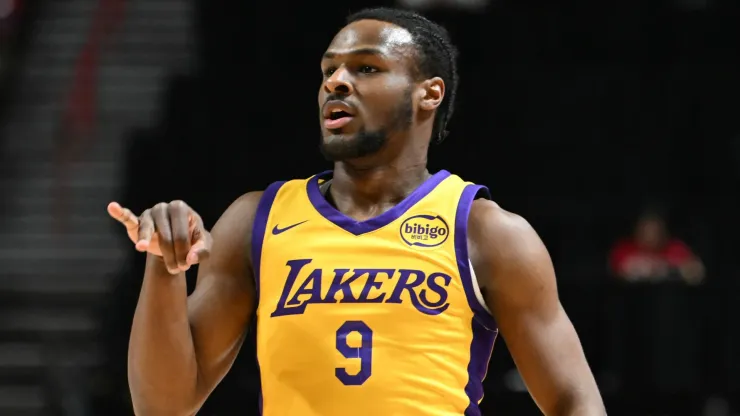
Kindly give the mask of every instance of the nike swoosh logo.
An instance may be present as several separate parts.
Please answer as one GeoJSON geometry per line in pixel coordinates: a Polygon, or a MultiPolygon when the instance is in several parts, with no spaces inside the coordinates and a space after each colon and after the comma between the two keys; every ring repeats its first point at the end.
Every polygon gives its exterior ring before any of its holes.
{"type": "Polygon", "coordinates": [[[309,220],[305,220],[305,221],[300,222],[286,227],[281,229],[277,224],[273,229],[272,232],[273,235],[277,235],[289,230],[302,224],[308,221],[309,220]]]}

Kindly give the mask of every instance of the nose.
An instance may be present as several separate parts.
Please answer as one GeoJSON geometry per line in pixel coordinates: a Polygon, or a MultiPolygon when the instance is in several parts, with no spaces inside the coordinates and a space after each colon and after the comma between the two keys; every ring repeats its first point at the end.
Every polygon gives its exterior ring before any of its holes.
{"type": "Polygon", "coordinates": [[[353,93],[353,87],[350,81],[350,74],[343,68],[339,68],[326,80],[325,84],[325,88],[328,93],[335,93],[340,94],[349,95],[353,93]]]}

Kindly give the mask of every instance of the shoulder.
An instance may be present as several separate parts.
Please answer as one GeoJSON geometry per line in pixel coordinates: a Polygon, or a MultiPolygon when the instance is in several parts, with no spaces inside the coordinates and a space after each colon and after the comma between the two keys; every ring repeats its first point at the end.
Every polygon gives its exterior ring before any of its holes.
{"type": "Polygon", "coordinates": [[[501,207],[495,202],[484,198],[477,199],[472,203],[469,220],[469,224],[480,227],[484,227],[508,233],[532,228],[528,222],[524,218],[517,214],[507,211],[501,207]]]}
{"type": "MultiPolygon", "coordinates": [[[[222,215],[219,221],[230,234],[235,234],[248,237],[247,245],[251,245],[251,237],[256,227],[264,226],[273,205],[277,200],[279,190],[289,188],[293,190],[302,189],[306,180],[291,180],[274,182],[266,187],[264,191],[255,191],[246,193],[236,199],[222,215]],[[301,185],[299,188],[295,185],[301,185]]],[[[259,233],[265,231],[255,230],[259,233]]]]}
{"type": "Polygon", "coordinates": [[[635,243],[632,239],[628,238],[623,238],[616,240],[612,248],[614,250],[623,250],[630,249],[628,250],[636,249],[637,247],[635,243]]]}
{"type": "Polygon", "coordinates": [[[224,251],[232,251],[236,254],[241,253],[246,253],[247,257],[251,261],[250,251],[253,229],[256,216],[264,191],[255,191],[243,194],[229,206],[211,230],[213,241],[215,247],[223,247],[224,251]]]}
{"type": "Polygon", "coordinates": [[[468,235],[469,257],[477,274],[481,286],[488,286],[512,279],[517,280],[532,275],[550,275],[552,267],[550,257],[542,241],[530,223],[521,216],[505,210],[493,201],[482,199],[478,199],[473,202],[468,221],[468,235]]]}
{"type": "Polygon", "coordinates": [[[468,221],[468,242],[477,247],[486,247],[490,249],[504,249],[508,247],[517,247],[533,239],[539,240],[538,236],[529,222],[519,215],[505,210],[496,203],[487,199],[477,199],[472,204],[468,221]]]}
{"type": "Polygon", "coordinates": [[[674,256],[682,258],[687,258],[693,255],[692,251],[687,244],[683,241],[677,238],[673,238],[668,242],[666,246],[665,251],[668,255],[674,256]]]}
{"type": "Polygon", "coordinates": [[[632,240],[626,239],[621,239],[616,242],[613,246],[611,250],[611,255],[618,257],[632,254],[638,251],[638,247],[636,245],[632,240]]]}
{"type": "Polygon", "coordinates": [[[263,191],[255,191],[246,193],[241,196],[232,203],[222,215],[217,224],[224,222],[237,226],[243,227],[247,226],[251,227],[260,202],[264,193],[263,191]]]}

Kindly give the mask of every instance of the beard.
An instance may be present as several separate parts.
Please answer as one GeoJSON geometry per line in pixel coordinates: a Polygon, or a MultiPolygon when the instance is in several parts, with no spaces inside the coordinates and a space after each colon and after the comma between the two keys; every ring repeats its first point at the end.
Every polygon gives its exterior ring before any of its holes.
{"type": "Polygon", "coordinates": [[[389,112],[392,118],[386,127],[371,131],[363,128],[352,136],[346,136],[341,134],[333,134],[327,137],[322,137],[320,143],[320,150],[325,159],[332,162],[341,161],[359,158],[374,154],[381,150],[389,140],[390,134],[408,129],[412,122],[413,114],[412,91],[410,87],[405,93],[402,101],[389,112]]]}

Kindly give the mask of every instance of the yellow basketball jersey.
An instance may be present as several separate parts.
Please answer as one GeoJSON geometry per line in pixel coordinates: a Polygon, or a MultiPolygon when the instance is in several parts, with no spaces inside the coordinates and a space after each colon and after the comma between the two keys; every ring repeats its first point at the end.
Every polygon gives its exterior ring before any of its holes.
{"type": "Polygon", "coordinates": [[[260,201],[254,226],[252,254],[258,291],[257,328],[257,351],[261,374],[261,409],[264,416],[409,416],[480,415],[479,404],[483,397],[482,383],[497,333],[496,325],[485,309],[469,263],[466,230],[471,203],[479,193],[487,194],[487,188],[465,182],[445,171],[437,172],[394,208],[368,221],[357,221],[342,214],[325,200],[319,185],[332,176],[328,171],[308,179],[271,184],[260,201]]]}

